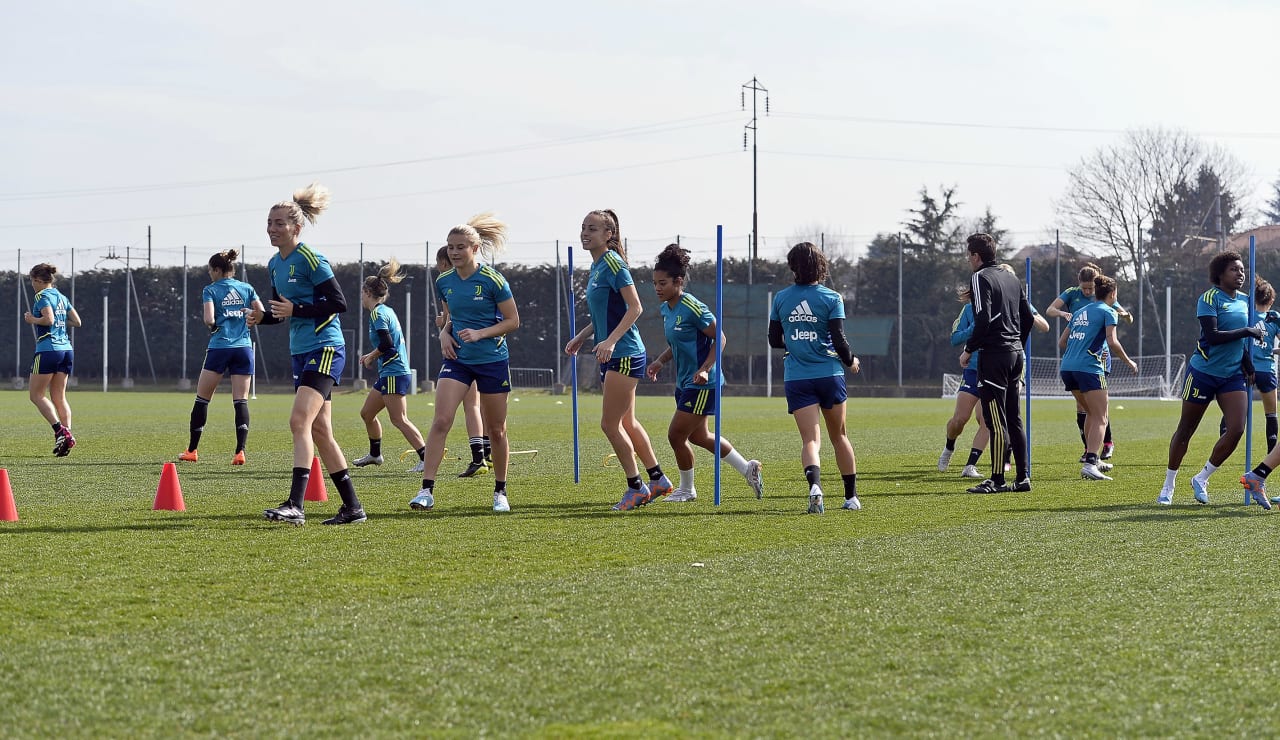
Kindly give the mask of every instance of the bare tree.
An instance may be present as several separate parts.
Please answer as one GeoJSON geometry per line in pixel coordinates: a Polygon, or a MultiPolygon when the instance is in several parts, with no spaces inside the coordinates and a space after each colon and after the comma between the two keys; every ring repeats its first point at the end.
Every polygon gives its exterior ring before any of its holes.
{"type": "Polygon", "coordinates": [[[1118,143],[1100,148],[1070,171],[1067,192],[1055,205],[1068,233],[1079,245],[1115,255],[1120,271],[1132,279],[1142,277],[1159,336],[1163,338],[1158,310],[1150,289],[1149,268],[1165,269],[1164,261],[1178,257],[1154,249],[1145,232],[1154,224],[1163,207],[1178,200],[1204,168],[1216,175],[1224,192],[1239,194],[1247,191],[1248,169],[1222,146],[1206,144],[1185,131],[1156,128],[1128,131],[1118,143]]]}
{"type": "Polygon", "coordinates": [[[1161,206],[1176,196],[1178,188],[1196,180],[1197,172],[1204,166],[1216,174],[1224,190],[1237,194],[1246,192],[1247,167],[1219,145],[1208,146],[1187,132],[1157,128],[1129,131],[1120,143],[1099,149],[1070,171],[1067,193],[1056,205],[1067,231],[1076,243],[1114,254],[1119,261],[1132,269],[1139,263],[1139,237],[1145,246],[1146,239],[1140,232],[1151,227],[1161,206]]]}

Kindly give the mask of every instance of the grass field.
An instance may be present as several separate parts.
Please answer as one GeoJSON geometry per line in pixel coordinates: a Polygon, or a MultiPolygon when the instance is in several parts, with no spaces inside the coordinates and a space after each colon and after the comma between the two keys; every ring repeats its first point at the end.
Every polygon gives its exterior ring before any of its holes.
{"type": "MultiPolygon", "coordinates": [[[[433,513],[408,510],[418,479],[396,463],[353,472],[371,520],[363,526],[321,527],[338,503],[308,504],[309,523],[301,529],[269,524],[260,515],[288,492],[288,395],[254,400],[248,467],[232,468],[231,403],[224,387],[212,404],[199,463],[179,467],[186,513],[151,511],[162,464],[184,448],[191,394],[72,393],[78,447],[65,459],[49,456],[53,438],[22,392],[0,392],[0,465],[9,471],[21,521],[0,524],[0,732],[7,736],[305,735],[310,736],[534,736],[1276,735],[1280,652],[1267,646],[1280,613],[1280,592],[1269,582],[1280,554],[1277,518],[1242,503],[1243,448],[1213,479],[1210,506],[1193,505],[1188,480],[1206,458],[1216,416],[1192,443],[1173,508],[1155,507],[1177,404],[1141,400],[1112,411],[1118,440],[1113,483],[1079,481],[1079,441],[1068,401],[1034,403],[1033,493],[974,496],[958,476],[972,424],[947,475],[934,469],[950,400],[855,400],[849,405],[864,511],[840,512],[838,474],[829,445],[823,447],[829,513],[808,517],[797,435],[781,399],[729,399],[724,433],[748,456],[763,460],[767,486],[763,502],[726,466],[723,506],[713,507],[710,456],[699,452],[699,501],[611,513],[623,485],[620,469],[600,463],[609,450],[598,429],[599,397],[582,398],[582,483],[573,485],[568,398],[518,394],[509,424],[515,449],[538,448],[512,465],[509,515],[491,513],[491,477],[457,481],[462,462],[445,460],[433,513]]],[[[334,397],[335,424],[349,460],[365,452],[359,393],[334,397]]],[[[638,407],[666,467],[673,468],[665,437],[670,401],[643,397],[638,407]]],[[[425,429],[430,396],[416,396],[410,414],[425,429]]],[[[450,440],[451,452],[467,448],[460,422],[450,440]]],[[[387,449],[407,447],[388,424],[387,449]]]]}

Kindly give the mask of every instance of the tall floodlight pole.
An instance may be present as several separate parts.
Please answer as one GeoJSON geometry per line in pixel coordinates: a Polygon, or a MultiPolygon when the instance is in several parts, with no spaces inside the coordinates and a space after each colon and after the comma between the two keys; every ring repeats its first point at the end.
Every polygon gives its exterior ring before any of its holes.
{"type": "Polygon", "coordinates": [[[757,101],[758,93],[764,93],[765,114],[769,112],[768,90],[760,84],[757,78],[753,77],[751,81],[742,85],[740,90],[742,110],[745,110],[745,94],[748,89],[752,92],[752,117],[750,121],[744,128],[744,152],[747,147],[748,130],[751,132],[751,149],[752,155],[753,187],[752,239],[749,260],[752,264],[758,257],[758,153],[757,138],[758,126],[757,101]]]}

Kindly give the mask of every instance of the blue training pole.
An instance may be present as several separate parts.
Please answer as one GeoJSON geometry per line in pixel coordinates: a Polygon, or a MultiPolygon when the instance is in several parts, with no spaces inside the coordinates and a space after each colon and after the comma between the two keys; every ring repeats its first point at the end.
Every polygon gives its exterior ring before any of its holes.
{"type": "Polygon", "coordinates": [[[721,427],[724,410],[722,402],[722,350],[723,344],[720,340],[723,330],[723,225],[718,225],[716,231],[716,333],[716,381],[712,392],[716,410],[714,430],[715,444],[713,456],[715,460],[714,471],[714,505],[719,507],[721,499],[721,427]]]}
{"type": "MultiPolygon", "coordinates": [[[[1250,327],[1258,321],[1256,309],[1254,283],[1256,279],[1256,243],[1255,238],[1252,234],[1249,239],[1249,275],[1246,281],[1246,290],[1248,290],[1249,322],[1250,327]]],[[[1246,387],[1248,406],[1246,416],[1245,445],[1246,460],[1245,473],[1249,472],[1252,468],[1251,454],[1252,440],[1252,433],[1253,385],[1246,387]]],[[[1244,493],[1244,503],[1247,507],[1250,503],[1250,492],[1246,489],[1244,493]]],[[[1253,351],[1253,341],[1250,337],[1249,351],[1253,351]]]]}
{"type": "MultiPolygon", "coordinates": [[[[1030,477],[1031,463],[1031,380],[1032,376],[1031,369],[1030,339],[1032,334],[1028,333],[1028,337],[1024,347],[1024,353],[1025,365],[1024,369],[1025,381],[1025,415],[1024,426],[1025,430],[1028,478],[1030,477]]],[[[1031,290],[1031,258],[1027,257],[1025,263],[1025,278],[1027,297],[1030,302],[1031,290]]],[[[1015,471],[1015,483],[1016,481],[1016,469],[1015,471]]]]}
{"type": "MultiPolygon", "coordinates": [[[[573,444],[573,472],[575,485],[580,482],[580,461],[579,438],[578,401],[577,355],[572,355],[570,368],[573,444]]],[[[568,254],[567,263],[567,289],[568,323],[571,337],[576,337],[575,302],[572,284],[574,246],[570,244],[567,250],[568,254]]]]}

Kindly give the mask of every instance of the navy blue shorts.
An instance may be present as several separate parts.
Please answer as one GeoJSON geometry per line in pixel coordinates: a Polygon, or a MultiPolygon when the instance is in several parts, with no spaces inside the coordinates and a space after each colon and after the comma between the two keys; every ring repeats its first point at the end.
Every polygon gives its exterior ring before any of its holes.
{"type": "Polygon", "coordinates": [[[1273,372],[1256,372],[1254,378],[1255,387],[1262,393],[1268,393],[1277,390],[1277,375],[1273,372]]]}
{"type": "Polygon", "coordinates": [[[793,413],[797,410],[817,403],[824,409],[829,409],[846,401],[847,395],[845,379],[843,375],[818,378],[784,381],[784,389],[788,404],[788,413],[793,413]]]}
{"type": "Polygon", "coordinates": [[[345,346],[327,346],[307,353],[292,355],[292,373],[296,390],[301,384],[302,375],[307,372],[314,372],[331,378],[334,385],[340,385],[341,376],[345,365],[345,346]]]}
{"type": "Polygon", "coordinates": [[[234,347],[232,348],[213,348],[207,349],[204,362],[203,369],[223,374],[229,371],[231,375],[254,375],[254,353],[252,347],[234,347]]]}
{"type": "Polygon", "coordinates": [[[675,392],[676,410],[682,412],[703,416],[711,416],[716,414],[716,394],[713,387],[708,386],[700,388],[677,389],[675,392]]]}
{"type": "Polygon", "coordinates": [[[614,371],[626,376],[640,379],[644,377],[647,364],[647,355],[627,357],[614,357],[607,362],[599,364],[599,375],[601,384],[603,384],[608,371],[614,371]]]}
{"type": "Polygon", "coordinates": [[[73,369],[73,350],[47,350],[34,353],[31,374],[36,375],[62,373],[70,375],[73,369]]]}
{"type": "Polygon", "coordinates": [[[1078,390],[1082,392],[1086,392],[1106,389],[1107,385],[1105,373],[1102,374],[1078,371],[1061,371],[1060,376],[1064,384],[1065,389],[1069,392],[1078,390]]]}
{"type": "Polygon", "coordinates": [[[472,365],[465,364],[457,360],[444,359],[437,380],[450,379],[469,386],[474,382],[479,393],[486,394],[509,393],[511,389],[509,365],[508,360],[472,365]]]}
{"type": "Polygon", "coordinates": [[[390,394],[406,396],[410,393],[412,379],[411,375],[395,375],[397,376],[379,377],[373,386],[373,389],[385,395],[390,394]]]}
{"type": "Polygon", "coordinates": [[[1200,404],[1208,404],[1218,395],[1238,391],[1243,392],[1246,388],[1243,372],[1226,378],[1201,373],[1188,364],[1182,389],[1181,397],[1183,401],[1200,404]]]}
{"type": "Polygon", "coordinates": [[[967,393],[976,397],[979,395],[978,388],[977,369],[966,367],[963,372],[963,380],[957,392],[962,392],[967,393]]]}

